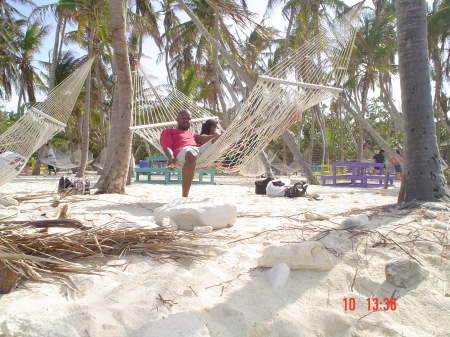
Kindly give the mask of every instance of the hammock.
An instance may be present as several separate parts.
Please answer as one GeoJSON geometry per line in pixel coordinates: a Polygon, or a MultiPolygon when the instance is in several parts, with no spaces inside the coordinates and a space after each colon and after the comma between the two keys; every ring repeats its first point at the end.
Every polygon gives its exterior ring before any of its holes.
{"type": "Polygon", "coordinates": [[[19,174],[32,154],[44,144],[52,137],[64,129],[76,102],[77,98],[92,64],[93,59],[90,59],[74,73],[49,92],[46,100],[35,104],[14,124],[0,136],[0,185],[7,183],[19,174]]]}
{"type": "MultiPolygon", "coordinates": [[[[347,69],[355,36],[358,7],[322,28],[321,32],[294,52],[263,76],[259,76],[258,80],[250,95],[229,127],[206,152],[197,159],[197,168],[208,166],[215,162],[237,170],[243,165],[257,159],[257,155],[266,147],[271,140],[280,136],[293,123],[300,118],[304,111],[324,100],[334,97],[342,91],[339,87],[347,69]]],[[[155,104],[143,103],[136,104],[134,123],[132,129],[162,151],[159,145],[159,136],[162,129],[176,125],[175,118],[178,111],[185,109],[191,110],[194,124],[206,120],[204,109],[198,107],[181,93],[174,94],[173,88],[169,90],[169,95],[163,96],[162,87],[158,87],[161,93],[157,95],[153,89],[151,95],[155,104]],[[144,117],[153,115],[156,103],[161,110],[170,112],[166,118],[154,123],[144,117]]],[[[145,87],[140,83],[135,83],[137,103],[152,87],[148,80],[145,87]]],[[[149,78],[143,75],[138,78],[149,78]]]]}
{"type": "Polygon", "coordinates": [[[146,140],[164,155],[164,153],[159,143],[159,138],[161,133],[164,129],[177,126],[176,118],[179,111],[188,109],[191,113],[191,131],[199,133],[202,125],[206,120],[211,119],[218,121],[218,117],[213,115],[205,109],[196,105],[192,100],[175,88],[166,84],[153,86],[150,77],[145,69],[142,65],[138,65],[133,77],[135,92],[133,108],[133,118],[131,130],[146,140]]]}

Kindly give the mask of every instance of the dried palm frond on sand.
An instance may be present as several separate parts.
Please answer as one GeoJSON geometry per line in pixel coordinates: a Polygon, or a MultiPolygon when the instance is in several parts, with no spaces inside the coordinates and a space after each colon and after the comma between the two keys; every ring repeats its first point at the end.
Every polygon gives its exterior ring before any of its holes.
{"type": "MultiPolygon", "coordinates": [[[[80,262],[82,258],[93,257],[105,257],[122,256],[126,254],[159,255],[165,255],[174,258],[185,258],[192,259],[206,257],[198,250],[203,246],[194,241],[198,238],[190,233],[174,231],[164,227],[151,228],[147,227],[130,227],[113,222],[100,226],[87,229],[83,226],[65,233],[49,233],[33,226],[9,222],[0,224],[0,276],[12,276],[15,284],[18,280],[49,281],[48,277],[55,277],[70,284],[69,273],[95,273],[100,270],[98,266],[82,264],[80,262]]],[[[0,293],[9,292],[0,285],[0,293]]]]}

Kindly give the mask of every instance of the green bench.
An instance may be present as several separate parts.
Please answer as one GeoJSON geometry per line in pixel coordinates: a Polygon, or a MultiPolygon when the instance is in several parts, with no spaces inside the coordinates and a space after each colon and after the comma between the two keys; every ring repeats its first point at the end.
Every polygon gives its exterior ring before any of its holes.
{"type": "MultiPolygon", "coordinates": [[[[134,169],[136,176],[135,182],[141,183],[158,184],[181,184],[182,180],[182,170],[177,168],[172,171],[166,167],[162,167],[161,162],[167,162],[167,158],[162,156],[157,157],[147,157],[146,159],[149,163],[148,167],[143,167],[134,169]],[[159,167],[152,167],[153,163],[157,163],[159,167]],[[145,179],[141,179],[141,174],[145,174],[145,179]],[[163,176],[163,179],[160,178],[163,176]]],[[[194,176],[193,184],[215,184],[215,179],[216,170],[212,169],[203,169],[196,172],[196,176],[198,173],[198,179],[197,181],[194,176]],[[206,174],[210,179],[205,178],[206,174]]]]}

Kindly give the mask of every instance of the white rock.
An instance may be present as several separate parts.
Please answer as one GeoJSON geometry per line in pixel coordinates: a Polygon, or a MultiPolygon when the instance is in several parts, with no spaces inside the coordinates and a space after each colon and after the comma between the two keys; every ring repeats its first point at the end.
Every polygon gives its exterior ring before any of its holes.
{"type": "Polygon", "coordinates": [[[211,226],[196,226],[198,227],[194,227],[193,232],[195,234],[202,234],[211,233],[213,231],[213,227],[211,226]]]}
{"type": "Polygon", "coordinates": [[[193,230],[194,227],[201,226],[210,226],[216,229],[232,226],[236,220],[237,216],[237,208],[235,204],[229,200],[220,198],[180,198],[173,201],[154,210],[154,220],[159,226],[163,225],[163,219],[168,217],[175,222],[179,230],[193,230]]]}
{"type": "Polygon", "coordinates": [[[449,230],[450,228],[450,224],[442,222],[438,222],[433,224],[433,227],[438,229],[449,230]]]}
{"type": "Polygon", "coordinates": [[[321,243],[316,241],[301,242],[303,243],[278,246],[270,246],[264,249],[263,254],[258,260],[258,265],[264,267],[272,267],[279,263],[286,263],[290,269],[301,269],[324,270],[330,270],[333,266],[333,262],[330,254],[326,251],[321,243]]]}
{"type": "Polygon", "coordinates": [[[8,337],[30,337],[41,336],[64,337],[80,337],[80,336],[73,326],[65,323],[61,320],[53,317],[43,316],[15,316],[6,318],[1,324],[0,327],[1,336],[8,337]]]}
{"type": "Polygon", "coordinates": [[[8,197],[0,197],[0,205],[2,205],[6,207],[13,206],[18,206],[19,204],[20,203],[16,200],[12,198],[8,197]]]}
{"type": "Polygon", "coordinates": [[[365,225],[369,220],[369,219],[366,214],[362,214],[358,215],[353,215],[343,221],[341,224],[342,227],[347,229],[351,228],[358,227],[365,225]]]}
{"type": "Polygon", "coordinates": [[[305,216],[305,219],[314,220],[327,220],[331,218],[329,216],[320,214],[307,212],[304,216],[305,216]]]}
{"type": "Polygon", "coordinates": [[[441,211],[447,211],[448,209],[447,205],[443,203],[437,202],[427,202],[423,204],[422,203],[422,208],[430,210],[441,211]]]}
{"type": "Polygon", "coordinates": [[[284,263],[278,263],[273,267],[269,270],[266,276],[266,279],[270,286],[275,289],[285,285],[289,277],[290,271],[290,269],[288,265],[284,263]]]}
{"type": "Polygon", "coordinates": [[[209,331],[206,325],[202,322],[199,319],[194,313],[186,312],[182,312],[171,315],[167,318],[147,323],[140,327],[132,336],[135,337],[162,337],[160,336],[169,337],[210,337],[209,331]]]}
{"type": "Polygon", "coordinates": [[[438,215],[438,214],[430,210],[428,210],[424,212],[424,217],[426,218],[433,219],[437,217],[438,215]]]}

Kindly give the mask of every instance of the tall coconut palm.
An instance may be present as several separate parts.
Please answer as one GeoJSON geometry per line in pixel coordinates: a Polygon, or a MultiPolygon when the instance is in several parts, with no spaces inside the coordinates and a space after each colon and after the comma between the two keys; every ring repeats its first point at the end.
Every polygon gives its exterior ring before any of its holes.
{"type": "MultiPolygon", "coordinates": [[[[395,41],[394,24],[395,16],[390,10],[386,10],[382,15],[378,15],[376,10],[367,8],[363,13],[363,23],[362,27],[357,33],[354,52],[351,61],[350,68],[351,78],[349,82],[350,87],[347,89],[352,91],[352,95],[355,99],[354,102],[360,106],[355,106],[354,109],[360,111],[361,117],[365,119],[369,91],[374,89],[380,78],[380,73],[388,73],[396,70],[392,64],[391,56],[395,48],[395,41]]],[[[364,123],[358,122],[359,128],[359,132],[357,152],[357,160],[363,161],[364,131],[364,123]]]]}
{"type": "Polygon", "coordinates": [[[132,91],[131,69],[128,54],[126,28],[126,17],[125,12],[126,4],[126,0],[110,0],[109,4],[111,19],[112,44],[114,51],[114,59],[117,78],[115,94],[111,119],[111,129],[107,156],[109,161],[114,163],[114,165],[108,165],[102,174],[101,181],[97,193],[125,193],[125,186],[131,154],[131,144],[132,134],[129,128],[131,122],[132,108],[132,91]]]}
{"type": "Polygon", "coordinates": [[[16,60],[20,74],[19,77],[20,84],[19,95],[19,105],[20,107],[21,98],[30,103],[36,102],[36,90],[41,90],[45,88],[45,85],[39,75],[39,70],[32,64],[36,53],[38,53],[43,44],[44,37],[49,33],[49,26],[43,25],[39,22],[34,22],[27,25],[25,32],[17,37],[14,44],[16,45],[17,51],[16,60]]]}
{"type": "Polygon", "coordinates": [[[435,123],[432,109],[431,86],[429,74],[429,64],[427,52],[426,5],[424,0],[397,0],[397,23],[399,68],[403,115],[405,128],[404,167],[404,174],[398,198],[399,202],[414,200],[434,200],[449,196],[440,163],[440,155],[437,143],[435,123]]]}

